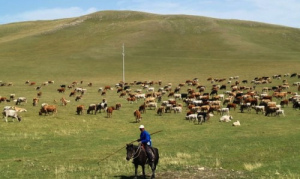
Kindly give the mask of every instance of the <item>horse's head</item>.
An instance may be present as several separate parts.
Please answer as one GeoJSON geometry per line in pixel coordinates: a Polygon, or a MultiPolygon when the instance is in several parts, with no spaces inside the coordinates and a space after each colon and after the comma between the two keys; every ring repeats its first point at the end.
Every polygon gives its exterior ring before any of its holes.
{"type": "Polygon", "coordinates": [[[129,159],[133,158],[134,153],[135,153],[133,144],[127,144],[126,147],[127,155],[126,156],[126,160],[131,160],[129,159]]]}

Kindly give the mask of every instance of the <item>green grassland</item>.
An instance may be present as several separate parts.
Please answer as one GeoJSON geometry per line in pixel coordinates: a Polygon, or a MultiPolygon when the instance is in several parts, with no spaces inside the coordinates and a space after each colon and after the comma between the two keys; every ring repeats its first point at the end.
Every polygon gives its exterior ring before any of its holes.
{"type": "MultiPolygon", "coordinates": [[[[144,101],[130,104],[124,98],[120,98],[115,88],[102,97],[97,88],[108,85],[113,86],[122,80],[122,45],[125,44],[125,82],[142,81],[163,81],[162,87],[172,82],[172,89],[189,79],[199,78],[199,84],[206,86],[206,92],[210,92],[212,84],[207,78],[227,78],[238,75],[240,80],[248,80],[249,84],[240,84],[247,86],[254,86],[250,81],[257,77],[267,76],[271,77],[276,74],[299,73],[300,65],[300,29],[247,21],[225,20],[195,16],[173,15],[160,15],[129,11],[102,11],[82,17],[49,21],[42,21],[15,23],[0,26],[0,80],[4,83],[12,82],[14,86],[0,86],[0,96],[7,97],[13,93],[18,97],[27,97],[28,102],[20,105],[28,110],[20,115],[24,118],[22,122],[1,122],[0,178],[130,178],[134,172],[134,166],[125,160],[125,149],[113,153],[139,137],[138,125],[144,124],[148,132],[163,131],[152,136],[154,146],[160,150],[161,156],[157,171],[157,178],[165,178],[165,173],[189,174],[187,178],[202,174],[200,170],[191,171],[189,167],[224,170],[224,175],[217,178],[226,178],[225,174],[241,172],[241,175],[226,176],[231,178],[299,178],[300,152],[300,112],[292,108],[291,104],[284,108],[286,117],[269,117],[253,112],[242,113],[238,110],[231,112],[235,120],[240,120],[241,127],[231,127],[232,123],[220,123],[218,114],[202,125],[196,125],[185,120],[186,106],[181,100],[177,102],[184,104],[184,111],[178,114],[168,113],[158,116],[155,110],[146,110],[141,123],[136,123],[133,113],[144,101]],[[121,109],[114,112],[112,118],[107,118],[105,113],[76,115],[76,105],[82,104],[86,107],[92,103],[99,103],[104,97],[110,106],[121,103],[121,109]],[[61,84],[69,85],[74,81],[83,81],[78,87],[86,88],[87,92],[80,101],[75,101],[73,97],[69,97],[70,89],[63,93],[56,92],[61,84]],[[55,115],[39,116],[40,103],[56,104],[59,112],[55,115]],[[38,106],[32,106],[31,101],[39,92],[34,88],[49,80],[54,80],[55,84],[50,84],[41,88],[42,95],[38,106]],[[63,107],[58,101],[64,97],[72,102],[63,107]],[[25,85],[26,80],[37,82],[35,86],[25,85]],[[92,87],[87,86],[89,82],[93,83],[92,87]]],[[[291,85],[300,80],[296,77],[292,78],[288,76],[280,79],[273,79],[271,84],[256,85],[256,92],[261,93],[263,87],[282,85],[284,78],[290,85],[289,92],[297,92],[297,87],[291,85]]],[[[0,109],[8,105],[13,106],[14,102],[1,102],[0,109]]],[[[188,85],[182,87],[181,92],[186,92],[188,88],[196,88],[188,85]]],[[[132,91],[142,86],[133,85],[132,91]]],[[[155,90],[162,86],[155,84],[155,90]]],[[[169,99],[166,94],[162,100],[169,99]]],[[[273,99],[279,103],[280,99],[273,99]]],[[[147,168],[147,175],[151,171],[147,168]]],[[[225,89],[218,92],[224,93],[225,89]]],[[[227,81],[218,84],[226,84],[227,81]]]]}

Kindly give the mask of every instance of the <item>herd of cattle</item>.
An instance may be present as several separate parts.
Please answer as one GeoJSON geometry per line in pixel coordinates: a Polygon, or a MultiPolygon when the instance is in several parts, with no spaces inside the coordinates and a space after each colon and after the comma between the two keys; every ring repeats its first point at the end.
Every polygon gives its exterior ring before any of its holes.
{"type": "MultiPolygon", "coordinates": [[[[94,103],[87,106],[81,105],[77,105],[75,111],[79,115],[86,114],[96,114],[102,112],[107,112],[107,118],[111,118],[114,110],[119,110],[124,103],[128,105],[140,103],[139,107],[132,112],[136,122],[140,122],[144,113],[148,110],[155,111],[157,115],[161,116],[167,113],[182,113],[187,110],[185,117],[188,121],[200,124],[210,119],[210,117],[216,114],[220,115],[220,122],[230,122],[233,118],[230,114],[231,110],[240,110],[241,113],[247,113],[254,110],[256,114],[262,114],[266,116],[285,116],[284,107],[290,104],[295,109],[300,109],[300,95],[297,94],[300,90],[300,82],[294,82],[290,85],[288,81],[298,81],[295,79],[300,79],[300,75],[296,73],[290,74],[289,73],[282,75],[274,75],[271,77],[257,77],[250,81],[246,80],[239,81],[239,76],[224,78],[207,78],[206,83],[212,85],[209,87],[201,84],[197,78],[180,83],[174,87],[171,83],[163,85],[162,81],[155,82],[153,81],[136,81],[129,83],[120,82],[112,86],[99,87],[96,93],[104,98],[100,103],[94,103]],[[107,93],[116,93],[119,99],[123,100],[123,103],[117,103],[111,106],[108,105],[107,93]],[[274,80],[283,84],[272,86],[274,80]],[[112,92],[116,89],[116,92],[112,92]]],[[[22,119],[19,113],[28,111],[20,107],[27,103],[27,97],[18,97],[14,94],[10,94],[9,97],[0,96],[0,102],[5,104],[14,103],[14,105],[5,105],[2,113],[6,122],[8,122],[8,117],[21,121],[22,119]]],[[[79,102],[87,92],[87,88],[79,87],[84,85],[83,81],[79,82],[73,82],[69,85],[60,85],[56,92],[64,94],[68,92],[70,98],[74,98],[74,102],[79,102]]],[[[41,103],[38,115],[49,115],[56,114],[58,105],[65,106],[71,101],[63,97],[59,100],[53,100],[53,104],[41,103]]],[[[54,84],[54,81],[47,81],[34,88],[38,91],[36,97],[32,99],[32,105],[37,106],[41,99],[42,94],[41,89],[48,84],[54,84]]],[[[26,81],[25,84],[31,86],[36,86],[35,82],[26,81]]],[[[13,87],[13,83],[5,84],[0,82],[1,86],[8,86],[13,87]]],[[[239,121],[235,121],[232,125],[240,125],[239,121]]],[[[87,86],[92,87],[93,83],[88,83],[87,86]]]]}

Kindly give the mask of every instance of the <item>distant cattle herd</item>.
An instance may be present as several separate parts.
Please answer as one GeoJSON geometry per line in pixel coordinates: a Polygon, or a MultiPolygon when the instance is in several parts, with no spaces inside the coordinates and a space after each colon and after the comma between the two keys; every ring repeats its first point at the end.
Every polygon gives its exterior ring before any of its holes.
{"type": "MultiPolygon", "coordinates": [[[[140,103],[139,107],[133,111],[134,121],[139,122],[143,119],[142,116],[148,110],[156,111],[156,115],[162,116],[166,113],[182,113],[186,111],[185,120],[192,121],[197,124],[201,124],[217,114],[221,115],[220,122],[229,122],[234,118],[230,113],[231,110],[238,110],[242,113],[249,113],[254,110],[256,114],[262,114],[266,116],[285,116],[284,107],[290,106],[294,109],[300,109],[300,95],[297,94],[300,90],[300,82],[295,79],[300,79],[300,75],[296,73],[288,74],[281,75],[274,75],[270,77],[256,77],[251,80],[246,79],[240,80],[238,76],[223,78],[214,78],[210,77],[204,80],[211,86],[202,85],[197,78],[180,82],[174,86],[171,82],[164,85],[162,81],[136,81],[128,83],[120,82],[113,85],[109,85],[97,88],[97,93],[104,97],[107,93],[115,88],[119,99],[124,102],[109,106],[106,97],[98,103],[94,103],[87,106],[81,104],[77,105],[75,111],[77,115],[90,114],[94,114],[106,112],[108,118],[113,118],[113,110],[120,110],[121,106],[140,103]],[[272,80],[280,81],[280,85],[272,86],[272,80]],[[289,84],[289,79],[293,79],[293,83],[289,84]],[[185,86],[186,91],[182,91],[185,86]]],[[[19,113],[28,111],[22,107],[27,103],[27,98],[22,96],[19,97],[15,94],[10,94],[8,97],[0,96],[0,103],[5,103],[2,114],[6,122],[8,122],[8,116],[21,122],[22,118],[19,113]],[[13,103],[15,105],[8,105],[13,103]]],[[[74,101],[78,102],[82,100],[87,91],[84,87],[83,81],[78,82],[74,81],[68,85],[63,84],[58,86],[57,92],[63,94],[69,91],[69,98],[74,97],[74,101]]],[[[42,103],[37,115],[55,115],[58,111],[58,105],[65,106],[71,101],[63,97],[59,100],[53,100],[53,104],[42,103]]],[[[37,107],[42,95],[41,89],[49,84],[54,84],[54,81],[47,81],[34,88],[39,91],[32,100],[32,105],[37,107]]],[[[12,82],[6,83],[0,82],[0,87],[14,87],[12,82]]],[[[24,85],[37,86],[37,82],[31,82],[27,80],[24,85]]],[[[94,84],[90,82],[86,84],[90,89],[94,84]]],[[[241,122],[237,121],[232,124],[238,127],[241,122]]]]}

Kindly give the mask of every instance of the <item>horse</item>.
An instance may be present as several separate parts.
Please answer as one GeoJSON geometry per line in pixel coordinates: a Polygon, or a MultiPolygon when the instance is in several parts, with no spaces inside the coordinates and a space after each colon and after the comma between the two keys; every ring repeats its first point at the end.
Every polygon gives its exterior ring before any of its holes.
{"type": "Polygon", "coordinates": [[[137,178],[137,171],[139,164],[142,168],[143,177],[144,179],[146,178],[145,171],[145,165],[148,163],[151,168],[152,172],[152,174],[151,179],[155,178],[155,173],[156,167],[158,163],[159,159],[159,153],[157,148],[152,147],[152,151],[154,154],[154,162],[148,162],[148,158],[146,152],[143,148],[141,144],[138,146],[131,144],[127,144],[126,147],[127,154],[126,159],[128,161],[131,159],[133,159],[133,163],[135,167],[135,178],[137,178]]]}

